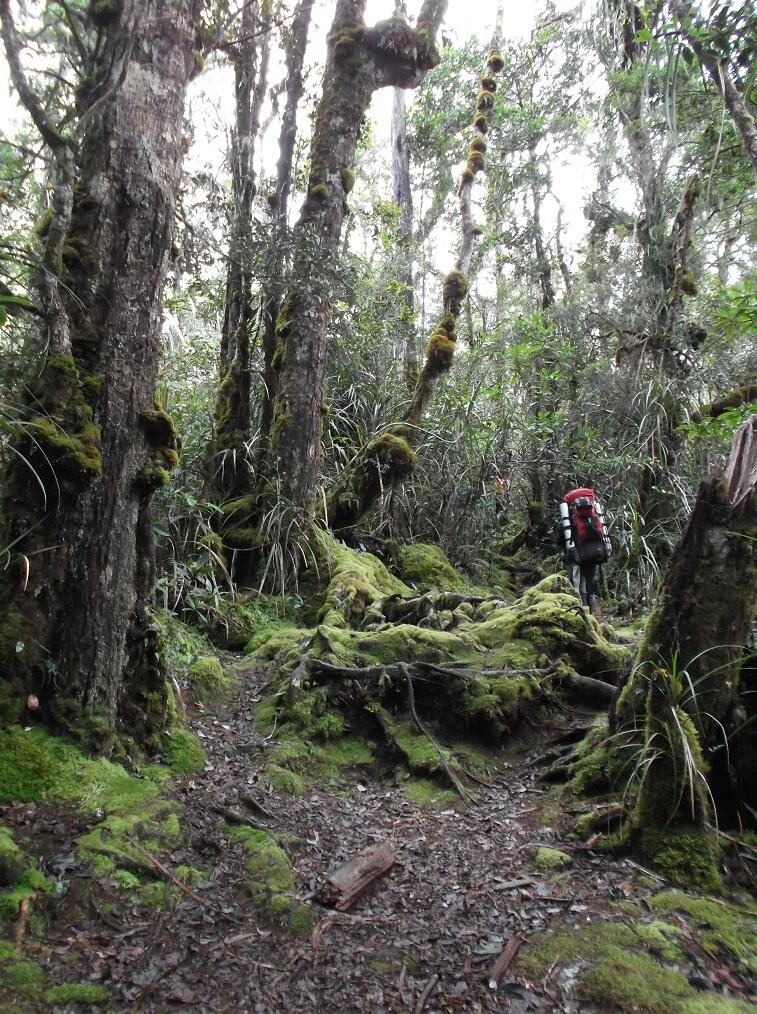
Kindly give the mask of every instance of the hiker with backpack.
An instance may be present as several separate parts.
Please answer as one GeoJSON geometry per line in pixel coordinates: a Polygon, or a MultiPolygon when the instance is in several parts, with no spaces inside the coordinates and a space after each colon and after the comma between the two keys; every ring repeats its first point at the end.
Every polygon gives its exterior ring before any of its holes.
{"type": "Polygon", "coordinates": [[[609,559],[611,548],[604,510],[593,489],[586,487],[580,487],[565,494],[560,504],[560,524],[562,545],[569,579],[580,595],[583,603],[596,612],[601,609],[598,596],[597,579],[598,568],[609,559]]]}

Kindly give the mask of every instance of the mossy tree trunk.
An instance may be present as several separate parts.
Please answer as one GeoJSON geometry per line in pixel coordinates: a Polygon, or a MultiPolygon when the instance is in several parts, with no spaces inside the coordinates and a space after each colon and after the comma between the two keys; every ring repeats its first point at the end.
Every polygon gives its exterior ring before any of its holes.
{"type": "Polygon", "coordinates": [[[402,303],[397,315],[397,335],[395,341],[395,357],[401,378],[411,390],[417,380],[418,368],[414,322],[413,251],[413,205],[409,147],[406,126],[405,93],[401,88],[394,88],[391,129],[392,163],[392,188],[394,201],[400,211],[398,237],[398,265],[397,278],[402,294],[402,303]]]}
{"type": "Polygon", "coordinates": [[[24,74],[19,57],[21,47],[7,0],[2,0],[0,15],[15,87],[60,165],[64,163],[71,199],[56,201],[47,231],[45,324],[24,413],[3,482],[2,544],[10,547],[12,561],[0,580],[0,672],[14,701],[21,703],[29,692],[39,696],[41,716],[107,751],[118,731],[147,742],[165,719],[166,689],[149,612],[154,553],[149,501],[178,459],[178,442],[170,418],[155,401],[155,383],[160,350],[161,298],[171,244],[182,151],[182,117],[186,88],[195,67],[193,53],[201,8],[200,0],[155,0],[151,3],[92,5],[86,44],[101,54],[102,78],[81,97],[78,119],[69,137],[48,121],[24,74]]]}
{"type": "MultiPolygon", "coordinates": [[[[611,716],[612,729],[638,739],[660,733],[661,723],[684,724],[695,753],[701,746],[712,797],[722,820],[733,820],[741,800],[733,768],[742,756],[753,766],[747,751],[734,749],[750,730],[744,728],[746,712],[756,710],[744,694],[742,669],[757,613],[757,416],[752,416],[735,435],[725,475],[702,482],[695,505],[665,575],[658,607],[652,615],[639,648],[633,672],[611,716]],[[674,712],[684,716],[682,723],[676,723],[674,712]]],[[[645,778],[639,806],[646,824],[677,819],[687,810],[687,798],[666,774],[657,778],[657,767],[670,764],[670,752],[661,740],[662,751],[645,778]]],[[[672,738],[681,747],[683,739],[674,731],[672,738]]],[[[679,756],[679,772],[684,768],[679,756]]]]}
{"type": "Polygon", "coordinates": [[[476,176],[485,169],[486,135],[496,92],[496,75],[501,72],[504,62],[497,48],[497,41],[501,35],[502,9],[497,14],[497,26],[476,99],[473,122],[473,136],[468,149],[467,162],[458,186],[461,233],[460,251],[453,269],[445,276],[442,286],[442,314],[428,341],[423,365],[401,422],[393,425],[363,448],[353,465],[345,471],[326,501],[327,522],[333,530],[343,530],[353,526],[377,503],[384,491],[408,478],[414,471],[416,458],[413,448],[419,434],[419,426],[437,385],[452,366],[457,334],[457,325],[468,290],[468,274],[477,238],[483,232],[474,220],[472,200],[473,187],[476,176]]]}
{"type": "Polygon", "coordinates": [[[265,0],[259,14],[257,2],[245,3],[238,23],[239,41],[232,51],[235,80],[235,121],[229,153],[232,183],[229,213],[229,243],[224,310],[220,345],[219,384],[209,465],[212,484],[222,498],[251,492],[249,452],[251,436],[251,337],[255,316],[255,300],[252,258],[252,205],[256,190],[253,160],[262,106],[266,91],[270,36],[270,4],[265,0]]]}
{"type": "Polygon", "coordinates": [[[331,294],[347,200],[353,181],[352,164],[360,127],[374,91],[385,86],[414,87],[439,60],[434,41],[446,0],[424,0],[414,31],[402,18],[392,18],[368,28],[363,21],[365,0],[338,0],[329,40],[322,95],[318,107],[311,148],[311,162],[308,192],[295,228],[293,278],[297,280],[282,302],[276,328],[276,349],[272,364],[276,374],[276,388],[262,490],[263,496],[273,494],[296,509],[308,512],[313,508],[320,468],[325,363],[328,349],[327,332],[331,294]]]}

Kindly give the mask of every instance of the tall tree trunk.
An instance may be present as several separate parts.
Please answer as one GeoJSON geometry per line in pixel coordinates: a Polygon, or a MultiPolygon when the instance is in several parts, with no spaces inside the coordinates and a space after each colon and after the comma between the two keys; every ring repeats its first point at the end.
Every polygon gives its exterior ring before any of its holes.
{"type": "Polygon", "coordinates": [[[611,716],[612,730],[637,740],[645,734],[653,757],[639,799],[640,828],[650,849],[659,842],[659,833],[672,824],[700,826],[708,807],[701,793],[701,776],[708,770],[709,793],[721,821],[734,822],[746,792],[751,792],[749,804],[754,806],[754,778],[733,784],[734,767],[740,756],[753,777],[755,773],[753,734],[750,751],[735,751],[734,733],[745,745],[745,715],[757,713],[741,677],[757,613],[757,416],[753,416],[736,432],[725,475],[703,481],[694,507],[667,569],[657,608],[651,616],[637,653],[636,664],[611,716]],[[690,748],[698,765],[696,792],[689,785],[685,753],[690,748]]]}
{"type": "Polygon", "coordinates": [[[397,17],[368,28],[363,21],[365,0],[338,0],[328,44],[327,62],[311,147],[311,166],[308,191],[295,231],[294,284],[283,301],[276,328],[277,343],[273,363],[278,374],[263,492],[274,492],[283,502],[306,512],[312,509],[320,470],[324,372],[328,348],[327,337],[332,273],[337,270],[337,255],[348,195],[353,184],[352,164],[360,127],[374,91],[384,86],[414,87],[439,59],[434,40],[446,4],[444,0],[424,0],[415,31],[397,17]]]}
{"type": "Polygon", "coordinates": [[[400,210],[397,253],[398,265],[398,280],[402,293],[402,305],[398,329],[397,358],[403,378],[411,389],[417,380],[418,358],[415,343],[413,273],[413,206],[410,167],[410,151],[407,139],[404,90],[394,88],[391,128],[393,200],[400,210]]]}
{"type": "Polygon", "coordinates": [[[260,114],[266,90],[270,34],[270,2],[264,1],[259,15],[257,1],[244,4],[239,25],[240,41],[232,57],[235,75],[235,122],[229,154],[232,182],[229,244],[225,300],[220,349],[220,381],[214,420],[214,435],[211,447],[210,472],[215,489],[223,497],[238,495],[250,489],[249,445],[251,437],[251,333],[255,316],[252,256],[252,204],[255,194],[254,150],[260,126],[260,114]]]}
{"type": "Polygon", "coordinates": [[[262,297],[263,354],[264,358],[260,421],[261,439],[260,462],[264,461],[273,417],[273,407],[276,390],[277,372],[272,364],[276,346],[276,325],[283,291],[281,277],[284,272],[289,203],[292,181],[294,150],[297,132],[297,112],[304,89],[303,67],[314,0],[300,0],[295,12],[292,27],[285,49],[285,59],[287,71],[286,86],[286,102],[280,129],[276,190],[271,200],[273,217],[270,255],[262,297]]]}
{"type": "MultiPolygon", "coordinates": [[[[98,30],[106,35],[102,65],[117,68],[101,100],[88,107],[81,146],[70,143],[66,184],[74,195],[69,216],[57,208],[48,235],[47,258],[62,225],[65,237],[50,284],[56,295],[45,305],[49,337],[68,331],[71,341],[52,340],[35,379],[3,487],[2,518],[5,544],[12,547],[13,564],[0,578],[0,672],[17,700],[32,692],[40,698],[42,716],[107,751],[119,732],[147,743],[165,720],[167,693],[149,613],[154,558],[149,501],[178,459],[178,442],[170,418],[155,401],[155,383],[160,351],[161,298],[170,250],[181,161],[183,101],[193,71],[200,0],[155,0],[131,5],[114,4],[98,16],[98,30]]],[[[27,107],[35,107],[18,60],[19,48],[7,0],[0,0],[0,15],[16,88],[27,107]]],[[[41,131],[56,155],[62,135],[52,126],[41,131]]]]}

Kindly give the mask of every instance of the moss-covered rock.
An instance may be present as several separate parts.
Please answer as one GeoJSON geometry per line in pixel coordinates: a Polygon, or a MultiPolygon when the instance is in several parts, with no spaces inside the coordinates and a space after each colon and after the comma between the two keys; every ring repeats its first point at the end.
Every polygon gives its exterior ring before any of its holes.
{"type": "Polygon", "coordinates": [[[235,685],[235,681],[224,668],[215,656],[203,655],[196,658],[189,668],[188,681],[196,700],[211,704],[217,704],[223,701],[231,692],[235,685]]]}
{"type": "Polygon", "coordinates": [[[547,847],[541,847],[537,850],[534,860],[534,864],[539,871],[547,873],[562,871],[572,865],[572,858],[567,854],[559,850],[547,847]]]}
{"type": "Polygon", "coordinates": [[[270,833],[245,827],[229,826],[229,832],[242,844],[247,858],[248,888],[256,906],[271,919],[297,936],[305,935],[310,931],[311,921],[309,908],[294,897],[294,879],[290,862],[286,853],[270,833]]]}
{"type": "Polygon", "coordinates": [[[729,954],[741,962],[752,975],[757,975],[757,924],[754,913],[720,900],[688,894],[680,890],[666,890],[649,899],[650,908],[660,915],[683,918],[690,923],[692,931],[700,945],[712,954],[729,954]]]}
{"type": "Polygon", "coordinates": [[[0,887],[8,887],[14,885],[29,864],[24,854],[14,841],[11,832],[6,828],[0,826],[0,887]]]}
{"type": "Polygon", "coordinates": [[[190,774],[202,769],[206,761],[206,754],[198,738],[184,728],[177,726],[165,732],[161,738],[161,746],[163,758],[176,774],[190,774]]]}
{"type": "Polygon", "coordinates": [[[650,934],[649,923],[634,927],[612,921],[589,925],[565,926],[555,932],[538,934],[532,937],[521,951],[514,965],[515,974],[537,981],[550,971],[558,975],[560,967],[569,968],[575,984],[575,999],[596,1010],[648,1014],[696,1014],[701,1011],[745,1011],[750,1008],[738,1001],[728,1000],[714,993],[698,994],[683,975],[675,969],[663,967],[658,959],[667,960],[672,952],[662,953],[657,931],[650,934]]]}
{"type": "Polygon", "coordinates": [[[402,547],[400,552],[401,574],[404,581],[414,586],[421,592],[436,590],[464,590],[467,586],[467,580],[456,571],[439,546],[423,543],[412,543],[402,547]]]}
{"type": "Polygon", "coordinates": [[[409,595],[411,590],[398,579],[391,575],[384,564],[376,557],[369,553],[357,553],[321,531],[318,536],[318,563],[329,576],[324,598],[318,617],[319,624],[334,627],[347,627],[359,625],[369,605],[386,595],[409,595]]]}
{"type": "Polygon", "coordinates": [[[53,1006],[75,1004],[98,1005],[107,1003],[110,999],[110,993],[108,989],[101,985],[86,983],[67,983],[47,988],[44,993],[45,1002],[53,1006]]]}

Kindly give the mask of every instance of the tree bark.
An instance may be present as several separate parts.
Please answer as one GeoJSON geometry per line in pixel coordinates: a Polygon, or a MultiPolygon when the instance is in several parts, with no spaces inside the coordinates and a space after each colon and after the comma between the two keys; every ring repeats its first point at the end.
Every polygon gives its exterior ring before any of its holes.
{"type": "Polygon", "coordinates": [[[222,498],[251,491],[249,445],[251,435],[251,333],[255,317],[252,254],[252,205],[256,190],[254,166],[254,150],[260,126],[261,107],[265,96],[270,42],[270,4],[264,1],[259,15],[257,2],[248,2],[243,7],[239,27],[240,41],[232,57],[235,75],[235,122],[229,154],[232,182],[226,291],[220,349],[220,380],[214,419],[214,435],[211,447],[210,469],[213,485],[222,498]]]}
{"type": "Polygon", "coordinates": [[[611,716],[613,730],[638,730],[645,720],[652,687],[657,687],[652,719],[661,722],[659,697],[666,697],[690,717],[711,770],[710,787],[721,816],[733,816],[735,801],[728,769],[729,753],[725,743],[743,723],[745,703],[741,675],[757,611],[757,414],[741,426],[734,439],[725,475],[702,482],[694,507],[667,570],[657,608],[651,616],[638,651],[633,673],[611,716]]]}
{"type": "Polygon", "coordinates": [[[397,359],[404,380],[412,390],[417,379],[418,359],[415,344],[413,270],[413,206],[410,167],[410,150],[408,145],[405,118],[405,98],[403,89],[394,88],[391,128],[393,200],[400,210],[397,254],[399,265],[397,276],[402,292],[402,304],[398,330],[397,359]]]}
{"type": "Polygon", "coordinates": [[[276,190],[271,200],[273,217],[270,261],[262,296],[263,348],[264,359],[260,422],[261,438],[261,454],[258,459],[263,462],[273,418],[273,407],[277,384],[277,372],[272,364],[276,348],[276,323],[280,309],[282,294],[281,276],[284,270],[289,204],[292,180],[294,148],[297,132],[297,112],[304,90],[303,67],[314,0],[300,0],[294,16],[292,29],[285,51],[285,60],[287,69],[286,90],[286,102],[280,130],[276,190]]]}
{"type": "MultiPolygon", "coordinates": [[[[82,142],[71,161],[72,207],[52,285],[56,298],[46,308],[50,335],[64,316],[71,343],[51,343],[34,382],[3,486],[2,520],[6,545],[11,545],[13,558],[0,583],[0,671],[13,695],[37,694],[41,716],[105,751],[119,732],[147,744],[165,720],[167,693],[149,613],[154,554],[149,500],[178,459],[178,442],[170,419],[155,401],[155,382],[160,351],[161,297],[170,250],[181,161],[183,108],[186,87],[195,67],[193,56],[201,6],[199,0],[155,0],[131,5],[111,4],[96,28],[105,35],[103,66],[121,67],[118,76],[85,113],[82,142]]],[[[7,0],[0,3],[6,46],[13,33],[7,0]]],[[[40,131],[55,153],[57,144],[40,131]]]]}
{"type": "Polygon", "coordinates": [[[337,270],[337,257],[347,198],[353,184],[352,162],[361,124],[374,90],[384,86],[415,87],[439,58],[433,41],[446,4],[444,0],[425,0],[415,30],[396,17],[368,29],[362,20],[366,0],[339,0],[329,39],[322,97],[319,103],[311,148],[311,166],[308,191],[295,231],[294,284],[283,301],[276,328],[276,351],[272,360],[277,377],[268,455],[265,466],[264,489],[299,510],[312,511],[320,469],[324,374],[328,345],[326,333],[331,295],[330,275],[337,270]]]}

